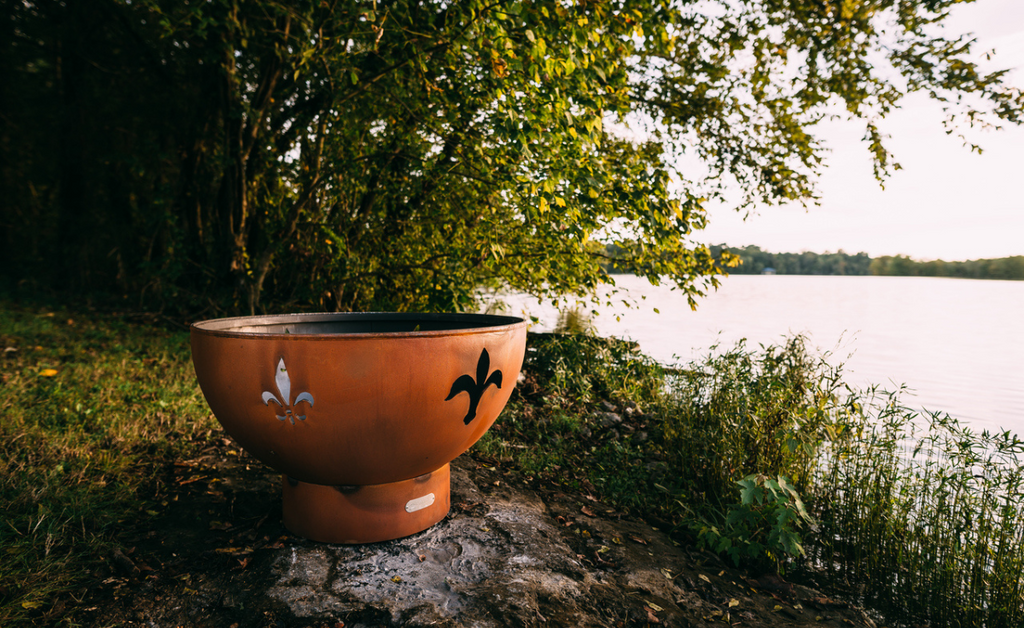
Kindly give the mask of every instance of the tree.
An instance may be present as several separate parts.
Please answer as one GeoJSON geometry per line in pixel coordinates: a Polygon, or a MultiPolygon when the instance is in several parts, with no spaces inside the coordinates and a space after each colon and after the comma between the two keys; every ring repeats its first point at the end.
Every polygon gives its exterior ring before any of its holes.
{"type": "MultiPolygon", "coordinates": [[[[267,305],[339,309],[465,309],[482,285],[505,285],[544,296],[588,293],[610,278],[599,264],[613,243],[622,263],[655,281],[669,279],[693,299],[715,282],[716,259],[689,236],[705,225],[704,203],[728,188],[741,189],[746,204],[812,200],[823,148],[813,134],[815,123],[838,111],[862,121],[879,179],[894,167],[876,123],[908,92],[925,91],[948,106],[951,124],[1021,123],[1024,96],[1003,82],[1003,73],[982,74],[972,60],[970,39],[936,34],[954,0],[645,1],[459,1],[85,0],[81,3],[17,3],[6,26],[16,35],[4,53],[15,62],[15,86],[62,44],[75,43],[74,79],[96,97],[90,104],[114,121],[147,103],[150,113],[123,151],[88,169],[105,181],[54,212],[78,211],[136,228],[134,248],[118,251],[117,279],[123,289],[148,287],[151,295],[211,302],[219,310],[257,311],[267,305]],[[114,77],[141,76],[150,90],[142,95],[100,75],[91,45],[99,44],[114,77]],[[710,174],[689,179],[673,165],[684,151],[698,154],[710,174]],[[127,166],[129,160],[148,164],[143,175],[127,166]],[[88,14],[94,22],[89,30],[73,28],[88,14]],[[121,207],[125,216],[115,221],[109,207],[121,207]]],[[[19,164],[4,160],[4,185],[69,193],[60,176],[26,178],[19,164]]],[[[97,287],[116,283],[95,263],[75,268],[97,287]]],[[[82,100],[52,105],[66,116],[81,115],[82,100]]],[[[16,115],[26,128],[45,129],[26,107],[16,115]]],[[[109,241],[79,241],[95,261],[109,241]]],[[[35,81],[31,94],[49,96],[47,83],[35,81]]],[[[89,139],[62,136],[61,149],[89,139]]],[[[3,224],[25,227],[6,209],[3,224]]],[[[74,228],[49,236],[75,238],[74,228]]]]}

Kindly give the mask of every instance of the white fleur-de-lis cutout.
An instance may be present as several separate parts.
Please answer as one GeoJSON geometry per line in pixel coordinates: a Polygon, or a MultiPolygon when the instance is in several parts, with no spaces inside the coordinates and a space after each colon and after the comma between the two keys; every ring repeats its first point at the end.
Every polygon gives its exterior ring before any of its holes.
{"type": "Polygon", "coordinates": [[[269,391],[263,391],[262,398],[264,404],[269,406],[270,401],[274,402],[286,413],[283,415],[275,414],[279,421],[289,420],[294,425],[296,419],[305,420],[307,415],[298,415],[293,411],[300,402],[307,402],[310,407],[314,407],[314,398],[309,392],[301,392],[292,403],[290,398],[291,388],[290,378],[283,357],[278,363],[275,380],[281,399],[269,391]]]}

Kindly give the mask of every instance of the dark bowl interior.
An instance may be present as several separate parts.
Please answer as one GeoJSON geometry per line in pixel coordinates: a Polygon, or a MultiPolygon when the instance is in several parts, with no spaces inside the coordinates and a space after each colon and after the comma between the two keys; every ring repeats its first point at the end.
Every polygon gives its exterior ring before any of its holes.
{"type": "Polygon", "coordinates": [[[372,313],[315,313],[238,317],[203,321],[195,324],[195,328],[216,333],[256,335],[271,334],[310,335],[316,336],[349,334],[396,335],[488,329],[522,323],[523,319],[517,317],[477,314],[372,313]]]}

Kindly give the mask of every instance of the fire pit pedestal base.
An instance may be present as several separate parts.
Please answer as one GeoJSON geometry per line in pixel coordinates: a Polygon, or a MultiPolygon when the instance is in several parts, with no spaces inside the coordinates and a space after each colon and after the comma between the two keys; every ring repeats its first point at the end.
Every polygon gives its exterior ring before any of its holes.
{"type": "Polygon", "coordinates": [[[283,512],[285,526],[294,534],[316,541],[341,544],[357,544],[377,542],[400,538],[422,531],[445,518],[450,508],[450,465],[446,464],[439,469],[412,479],[392,483],[357,486],[327,486],[302,482],[283,476],[283,512]]]}

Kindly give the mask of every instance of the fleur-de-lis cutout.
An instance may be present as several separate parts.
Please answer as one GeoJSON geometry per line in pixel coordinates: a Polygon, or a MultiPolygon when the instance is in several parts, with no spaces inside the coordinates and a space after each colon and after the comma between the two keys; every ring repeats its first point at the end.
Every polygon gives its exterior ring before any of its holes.
{"type": "Polygon", "coordinates": [[[478,403],[487,387],[493,384],[500,390],[502,383],[502,374],[501,370],[496,370],[488,375],[490,365],[488,351],[484,348],[478,361],[476,379],[469,375],[462,375],[454,382],[445,401],[453,399],[458,393],[465,392],[469,394],[470,403],[468,412],[463,422],[467,425],[476,417],[478,403]]]}
{"type": "Polygon", "coordinates": [[[275,378],[275,382],[281,397],[280,399],[270,391],[263,392],[262,397],[264,404],[269,406],[270,401],[274,402],[286,413],[283,415],[275,414],[279,421],[289,420],[294,425],[296,419],[305,420],[307,415],[299,415],[294,412],[295,407],[302,402],[307,402],[310,407],[314,407],[314,398],[309,392],[301,392],[292,403],[290,398],[291,382],[283,358],[279,361],[275,378]]]}

